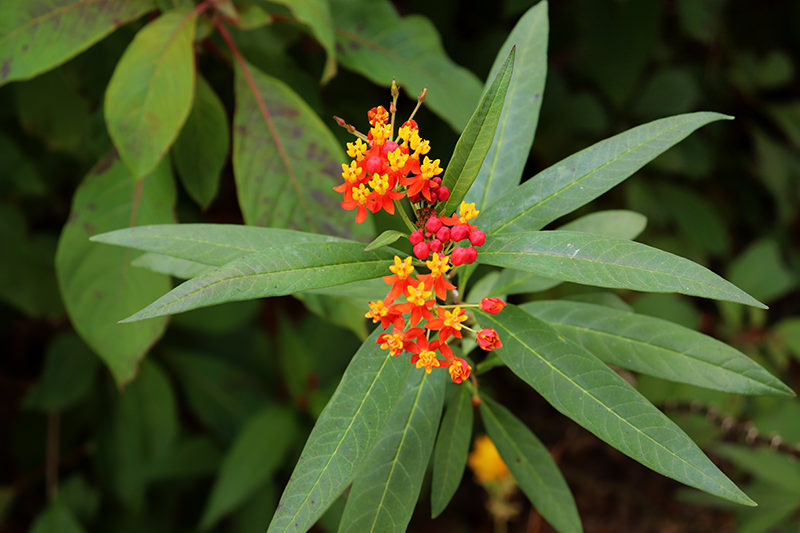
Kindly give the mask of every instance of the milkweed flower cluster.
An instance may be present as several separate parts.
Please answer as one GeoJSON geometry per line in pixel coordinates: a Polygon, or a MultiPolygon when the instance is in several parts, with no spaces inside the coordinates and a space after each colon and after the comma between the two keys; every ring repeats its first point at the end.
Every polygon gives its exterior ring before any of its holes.
{"type": "MultiPolygon", "coordinates": [[[[475,330],[464,323],[469,320],[465,308],[478,306],[467,304],[446,305],[448,292],[456,287],[450,281],[459,266],[473,263],[477,257],[477,248],[484,244],[487,236],[472,222],[479,213],[474,204],[461,203],[457,213],[445,217],[440,212],[451,191],[442,184],[440,160],[429,158],[430,142],[422,137],[414,115],[425,98],[426,90],[419,96],[416,109],[394,134],[396,103],[399,92],[393,81],[390,110],[378,106],[368,111],[369,131],[366,136],[336,116],[337,123],[356,136],[356,141],[347,144],[347,154],[353,160],[341,166],[343,182],[333,189],[343,195],[341,207],[356,211],[356,223],[364,222],[368,212],[406,213],[394,203],[407,198],[415,218],[414,222],[404,217],[412,230],[408,238],[415,257],[395,258],[389,274],[382,279],[392,287],[384,299],[371,302],[365,316],[389,331],[378,336],[377,343],[395,357],[405,352],[411,353],[411,363],[430,374],[433,368],[447,368],[453,382],[459,383],[468,378],[472,369],[466,360],[455,356],[447,342],[452,338],[461,338],[464,330],[473,332],[479,347],[488,351],[502,347],[502,343],[494,328],[475,330]],[[414,258],[427,268],[427,273],[415,273],[414,258]]],[[[506,304],[500,299],[489,296],[478,304],[483,311],[493,314],[499,313],[506,304]]]]}

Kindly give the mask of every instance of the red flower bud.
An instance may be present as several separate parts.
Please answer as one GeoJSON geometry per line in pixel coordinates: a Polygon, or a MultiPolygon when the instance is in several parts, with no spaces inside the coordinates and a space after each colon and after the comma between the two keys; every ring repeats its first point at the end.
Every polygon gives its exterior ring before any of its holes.
{"type": "Polygon", "coordinates": [[[382,149],[382,153],[385,157],[386,156],[391,152],[398,148],[398,144],[392,141],[388,141],[383,145],[382,149]]]}
{"type": "Polygon", "coordinates": [[[409,241],[412,245],[416,245],[424,241],[424,238],[423,233],[421,229],[419,229],[412,232],[411,233],[409,237],[409,241]]]}
{"type": "Polygon", "coordinates": [[[495,297],[484,297],[480,302],[480,308],[484,311],[490,314],[494,315],[498,313],[505,307],[506,303],[500,299],[495,297]]]}
{"type": "Polygon", "coordinates": [[[424,242],[420,242],[413,247],[413,252],[416,257],[421,260],[425,260],[429,256],[430,250],[428,244],[424,242]]]}
{"type": "Polygon", "coordinates": [[[481,230],[475,230],[470,233],[469,237],[470,243],[474,246],[482,246],[485,242],[486,234],[481,230]]]}
{"type": "Polygon", "coordinates": [[[383,166],[383,161],[380,157],[376,156],[372,156],[367,159],[365,164],[365,168],[367,175],[371,175],[375,173],[379,173],[383,166]]]}
{"type": "Polygon", "coordinates": [[[435,177],[430,180],[438,186],[440,186],[442,182],[442,181],[441,177],[435,177]]]}
{"type": "Polygon", "coordinates": [[[450,190],[446,187],[440,186],[436,191],[438,199],[440,202],[444,202],[448,200],[450,196],[450,190]]]}
{"type": "Polygon", "coordinates": [[[432,239],[434,240],[429,241],[428,244],[430,252],[437,252],[435,253],[441,252],[443,248],[443,244],[440,240],[436,239],[432,239]]]}
{"type": "Polygon", "coordinates": [[[432,233],[436,233],[443,225],[442,221],[436,216],[431,216],[427,221],[425,227],[428,231],[432,233]]]}
{"type": "Polygon", "coordinates": [[[436,236],[442,243],[446,243],[450,241],[451,237],[451,230],[448,226],[443,226],[437,231],[436,236]]]}
{"type": "Polygon", "coordinates": [[[468,225],[464,224],[458,224],[451,229],[451,239],[456,242],[468,238],[470,234],[470,229],[468,225]]]}
{"type": "Polygon", "coordinates": [[[464,258],[464,263],[469,264],[474,263],[477,257],[477,250],[473,247],[469,247],[465,249],[464,258]]]}
{"type": "Polygon", "coordinates": [[[502,343],[496,331],[491,328],[484,328],[477,333],[477,341],[479,345],[483,350],[490,351],[502,347],[502,343]]]}
{"type": "Polygon", "coordinates": [[[452,250],[450,257],[451,264],[456,265],[460,265],[464,263],[464,255],[467,249],[459,247],[457,247],[452,250]]]}
{"type": "Polygon", "coordinates": [[[450,365],[449,371],[451,378],[455,383],[460,384],[464,379],[468,379],[471,372],[471,366],[467,362],[467,361],[461,358],[455,358],[450,365]]]}

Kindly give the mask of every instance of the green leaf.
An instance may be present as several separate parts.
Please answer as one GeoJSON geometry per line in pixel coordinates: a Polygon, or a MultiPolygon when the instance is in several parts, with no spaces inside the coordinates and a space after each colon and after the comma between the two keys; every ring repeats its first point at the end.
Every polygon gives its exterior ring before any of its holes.
{"type": "Polygon", "coordinates": [[[481,95],[481,85],[476,76],[466,69],[455,64],[447,56],[435,27],[427,18],[416,15],[400,17],[392,4],[386,0],[331,0],[331,11],[333,15],[339,60],[342,64],[381,86],[389,86],[394,77],[412,99],[416,99],[424,87],[429,88],[425,103],[456,131],[461,131],[467,123],[481,95]]]}
{"type": "Polygon", "coordinates": [[[568,486],[549,451],[529,428],[504,407],[483,394],[481,398],[480,411],[489,436],[520,487],[534,506],[557,531],[582,531],[580,518],[572,495],[568,486]]]}
{"type": "Polygon", "coordinates": [[[724,476],[681,429],[659,411],[610,368],[579,346],[562,338],[553,328],[517,307],[509,305],[497,316],[481,313],[481,325],[495,328],[504,345],[495,352],[515,374],[536,390],[555,408],[622,452],[659,473],[723,498],[747,505],[753,505],[752,501],[724,476]]]}
{"type": "Polygon", "coordinates": [[[775,336],[782,345],[786,347],[794,356],[800,360],[800,317],[789,317],[776,324],[773,331],[775,336]]]}
{"type": "Polygon", "coordinates": [[[632,241],[577,232],[559,231],[541,231],[536,232],[505,233],[489,237],[479,253],[479,262],[532,272],[545,277],[596,286],[655,292],[673,292],[741,303],[761,308],[765,306],[733,285],[704,267],[681,257],[632,241]]]}
{"type": "Polygon", "coordinates": [[[605,210],[588,214],[561,226],[557,229],[564,231],[582,232],[630,240],[635,239],[646,228],[647,218],[642,214],[626,210],[605,210]]]}
{"type": "Polygon", "coordinates": [[[131,262],[131,266],[145,268],[154,272],[169,275],[181,279],[189,279],[208,272],[214,267],[195,262],[159,254],[151,253],[144,253],[131,262]]]}
{"type": "Polygon", "coordinates": [[[784,296],[797,286],[793,273],[787,268],[781,256],[781,250],[777,242],[772,239],[763,239],[753,244],[733,261],[727,270],[727,276],[736,283],[740,285],[760,299],[769,302],[784,296]]]}
{"type": "Polygon", "coordinates": [[[106,91],[104,110],[109,133],[125,164],[137,178],[152,171],[175,140],[191,110],[195,83],[195,65],[192,46],[195,32],[196,13],[187,9],[176,9],[162,15],[139,31],[117,64],[106,91]]]}
{"type": "Polygon", "coordinates": [[[510,189],[518,185],[533,142],[537,126],[547,70],[548,20],[548,2],[540,2],[528,10],[519,20],[498,53],[487,79],[493,79],[513,47],[516,47],[514,70],[507,92],[503,109],[492,144],[475,181],[466,196],[465,201],[469,203],[474,202],[479,210],[486,208],[510,189]]]}
{"type": "Polygon", "coordinates": [[[375,341],[381,330],[377,329],[362,345],[354,356],[333,396],[319,417],[283,494],[268,531],[307,531],[350,483],[389,420],[402,392],[411,367],[408,362],[393,357],[380,350],[375,341]]]}
{"type": "Polygon", "coordinates": [[[224,106],[209,84],[199,75],[195,90],[194,105],[172,149],[172,153],[177,171],[182,183],[191,197],[203,208],[208,207],[215,198],[219,186],[220,176],[226,160],[229,148],[229,139],[228,122],[224,106]]]}
{"type": "Polygon", "coordinates": [[[572,211],[594,199],[626,179],[643,166],[700,127],[713,121],[731,118],[717,113],[699,112],[661,119],[637,127],[600,142],[569,157],[541,172],[518,187],[510,191],[481,214],[481,226],[487,233],[537,230],[559,217],[572,211]]]}
{"type": "Polygon", "coordinates": [[[299,229],[346,236],[352,233],[359,235],[372,234],[371,223],[357,225],[353,223],[354,215],[340,207],[341,196],[331,189],[341,182],[341,166],[345,156],[335,137],[319,118],[297,94],[282,82],[248,66],[257,92],[249,84],[247,76],[236,70],[236,108],[234,120],[233,160],[239,203],[246,223],[252,225],[299,229]]]}
{"type": "Polygon", "coordinates": [[[446,507],[455,493],[461,481],[467,460],[473,425],[473,408],[469,389],[465,386],[459,386],[457,391],[449,402],[440,427],[435,446],[432,469],[431,499],[432,517],[437,517],[446,507]]]}
{"type": "Polygon", "coordinates": [[[336,75],[335,39],[330,7],[327,0],[273,0],[273,2],[286,6],[298,20],[307,25],[311,30],[315,37],[325,50],[327,56],[321,80],[323,84],[327,82],[336,75]]]}
{"type": "Polygon", "coordinates": [[[370,251],[387,246],[395,242],[399,239],[405,237],[409,236],[405,233],[394,230],[386,230],[367,245],[364,249],[364,251],[370,251]]]}
{"type": "Polygon", "coordinates": [[[296,422],[291,412],[287,409],[271,406],[263,409],[249,420],[239,433],[227,453],[221,466],[199,526],[200,530],[209,530],[224,516],[241,505],[267,481],[282,464],[294,437],[296,422]]]}
{"type": "Polygon", "coordinates": [[[741,445],[727,444],[722,444],[715,447],[714,451],[731,461],[737,466],[753,476],[790,492],[800,498],[800,464],[794,459],[777,451],[764,448],[749,448],[741,445]]]}
{"type": "Polygon", "coordinates": [[[791,389],[739,351],[717,340],[668,321],[592,304],[558,301],[538,301],[525,304],[520,308],[552,326],[563,337],[582,346],[589,352],[607,363],[665,379],[733,393],[793,396],[791,389]]]}
{"type": "Polygon", "coordinates": [[[131,322],[180,312],[225,302],[291,294],[295,292],[373,278],[383,275],[391,264],[394,254],[388,251],[364,252],[361,243],[348,242],[298,244],[291,247],[270,248],[244,256],[214,270],[183,283],[145,308],[121,322],[131,322]]]}
{"type": "Polygon", "coordinates": [[[215,439],[210,435],[185,437],[169,449],[167,453],[152,463],[148,473],[148,478],[153,482],[181,480],[203,477],[210,477],[216,474],[222,461],[222,454],[215,439]]]}
{"type": "Polygon", "coordinates": [[[405,388],[391,417],[373,448],[363,463],[352,485],[339,527],[339,532],[405,532],[413,512],[432,450],[442,411],[447,373],[441,370],[430,374],[414,369],[408,377],[405,388]]]}
{"type": "Polygon", "coordinates": [[[95,0],[91,2],[84,0],[48,0],[33,2],[26,0],[4,0],[0,6],[0,85],[12,80],[27,79],[54,67],[83,51],[122,25],[139,17],[154,7],[152,0],[95,0]]]}
{"type": "Polygon", "coordinates": [[[129,263],[135,254],[128,250],[114,249],[89,241],[89,237],[97,233],[140,224],[168,222],[172,220],[175,192],[168,166],[162,163],[152,174],[134,180],[116,154],[111,154],[93,168],[75,194],[69,219],[62,232],[56,255],[56,270],[62,296],[72,323],[81,336],[109,367],[119,385],[135,377],[137,364],[167,327],[165,318],[137,325],[119,326],[116,321],[140,308],[171,287],[167,276],[130,268],[129,263]]]}
{"type": "Polygon", "coordinates": [[[440,213],[451,213],[459,206],[478,174],[493,141],[513,72],[515,49],[513,46],[503,65],[482,97],[478,105],[458,140],[443,177],[442,184],[450,190],[449,198],[440,209],[440,213]]]}
{"type": "Polygon", "coordinates": [[[46,509],[37,517],[30,530],[31,533],[49,533],[53,532],[66,533],[84,533],[84,529],[68,507],[63,501],[56,499],[48,505],[46,509]]]}

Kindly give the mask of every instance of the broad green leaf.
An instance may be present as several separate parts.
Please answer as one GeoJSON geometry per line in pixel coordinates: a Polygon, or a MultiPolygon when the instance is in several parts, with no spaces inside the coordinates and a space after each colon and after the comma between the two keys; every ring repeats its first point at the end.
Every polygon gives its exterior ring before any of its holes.
{"type": "Polygon", "coordinates": [[[492,144],[503,107],[510,80],[513,72],[515,50],[513,46],[505,61],[483,96],[458,140],[443,177],[442,185],[450,190],[449,198],[440,209],[440,213],[448,214],[454,211],[461,202],[477,177],[486,156],[492,144]]]}
{"type": "Polygon", "coordinates": [[[309,291],[294,294],[294,297],[303,302],[307,309],[314,313],[324,320],[336,325],[349,329],[362,341],[367,337],[369,333],[365,319],[365,313],[368,308],[367,303],[359,299],[346,296],[340,296],[324,294],[319,294],[309,291]]]}
{"type": "Polygon", "coordinates": [[[245,502],[249,496],[265,483],[282,464],[285,456],[294,437],[296,422],[291,412],[286,409],[273,406],[263,409],[251,418],[241,430],[225,456],[221,466],[199,526],[201,530],[209,530],[225,515],[245,502]]]}
{"type": "Polygon", "coordinates": [[[99,367],[98,359],[75,333],[64,333],[53,339],[47,349],[44,366],[41,377],[25,396],[23,406],[28,409],[35,409],[48,412],[62,411],[74,405],[87,396],[97,375],[99,367]]]}
{"type": "Polygon", "coordinates": [[[481,313],[480,325],[495,328],[504,345],[495,352],[515,374],[536,390],[558,410],[622,452],[657,472],[704,491],[746,505],[753,505],[752,501],[724,476],[681,429],[657,409],[611,369],[580,346],[564,339],[550,326],[513,305],[509,305],[496,316],[481,313]]]}
{"type": "Polygon", "coordinates": [[[63,501],[55,498],[42,513],[38,515],[30,530],[31,533],[49,533],[53,532],[66,533],[84,533],[85,530],[72,512],[63,501]]]}
{"type": "Polygon", "coordinates": [[[750,246],[732,262],[727,270],[727,276],[736,283],[740,285],[760,299],[769,302],[786,295],[797,286],[794,275],[784,263],[778,243],[772,239],[762,239],[750,246]]]}
{"type": "Polygon", "coordinates": [[[575,231],[631,240],[636,238],[646,228],[647,218],[643,215],[629,210],[605,210],[588,214],[561,226],[557,229],[564,231],[575,231]]]}
{"type": "Polygon", "coordinates": [[[741,445],[727,444],[722,444],[715,447],[714,451],[733,462],[737,466],[757,478],[771,483],[800,497],[800,464],[794,459],[777,451],[764,448],[749,448],[741,445]]]}
{"type": "Polygon", "coordinates": [[[342,182],[341,165],[345,160],[344,152],[331,132],[301,98],[284,83],[259,71],[252,66],[247,66],[255,86],[255,94],[246,76],[237,67],[235,88],[236,108],[234,119],[233,164],[240,207],[247,224],[306,230],[344,236],[372,234],[371,221],[359,225],[354,223],[354,214],[341,208],[341,196],[331,189],[342,182]]]}
{"type": "Polygon", "coordinates": [[[111,154],[93,168],[75,193],[69,220],[62,231],[56,256],[56,270],[63,300],[75,329],[109,367],[119,385],[135,377],[137,364],[164,331],[166,320],[161,319],[141,324],[120,326],[115,321],[140,308],[171,287],[167,276],[130,268],[130,260],[137,255],[129,250],[115,249],[89,241],[89,237],[97,233],[140,224],[170,222],[174,216],[172,211],[175,198],[174,185],[167,165],[162,164],[151,174],[134,180],[116,154],[111,154]]]}
{"type": "Polygon", "coordinates": [[[685,237],[702,247],[702,250],[719,255],[727,255],[731,246],[731,240],[724,222],[718,212],[717,206],[709,199],[687,188],[668,184],[661,184],[656,193],[659,202],[671,216],[685,237]]]}
{"type": "Polygon", "coordinates": [[[741,303],[761,308],[765,306],[741,290],[704,267],[681,257],[632,241],[577,232],[559,231],[541,231],[535,232],[506,233],[490,236],[481,250],[478,257],[482,263],[528,271],[546,277],[596,286],[655,292],[673,292],[741,303]]]}
{"type": "Polygon", "coordinates": [[[392,262],[393,254],[385,250],[364,253],[362,243],[340,242],[299,244],[289,247],[265,249],[234,260],[225,265],[183,283],[145,308],[121,322],[131,322],[226,302],[273,296],[279,296],[301,291],[378,277],[386,273],[392,262]]]}
{"type": "Polygon", "coordinates": [[[540,441],[532,431],[506,408],[484,395],[480,407],[481,416],[489,436],[519,486],[534,506],[557,531],[582,531],[581,521],[572,495],[568,486],[549,451],[540,441]]]}
{"type": "Polygon", "coordinates": [[[447,373],[441,369],[429,375],[415,368],[408,377],[405,388],[391,417],[373,448],[363,463],[352,485],[339,527],[339,532],[405,532],[415,507],[432,450],[442,411],[447,373]]]}
{"type": "Polygon", "coordinates": [[[395,77],[399,86],[404,87],[410,97],[415,99],[426,86],[428,91],[425,103],[456,131],[461,131],[467,123],[481,95],[481,85],[476,76],[469,71],[453,63],[446,55],[435,27],[427,18],[416,15],[400,17],[395,8],[388,0],[331,0],[331,13],[333,14],[339,61],[346,67],[356,71],[377,84],[387,87],[395,77]]]}
{"type": "Polygon", "coordinates": [[[119,27],[154,8],[152,0],[48,0],[33,2],[29,0],[4,0],[0,5],[0,85],[13,80],[30,78],[54,67],[83,51],[119,27]]]}
{"type": "Polygon", "coordinates": [[[465,386],[459,386],[457,391],[449,402],[443,417],[435,445],[432,469],[431,500],[432,518],[437,517],[447,506],[460,484],[466,464],[472,432],[473,420],[473,409],[469,389],[465,386]]]}
{"type": "Polygon", "coordinates": [[[479,210],[489,206],[506,192],[519,184],[533,141],[537,126],[547,70],[548,20],[548,3],[543,1],[532,7],[522,16],[500,49],[487,79],[493,79],[499,71],[511,49],[516,46],[514,70],[507,92],[503,109],[491,147],[485,158],[475,181],[466,196],[465,201],[476,205],[479,210]]]}
{"type": "Polygon", "coordinates": [[[172,148],[172,153],[176,168],[182,183],[191,197],[203,208],[208,207],[215,198],[219,186],[220,176],[226,160],[229,148],[229,139],[228,122],[224,106],[209,84],[201,76],[197,77],[193,107],[172,148]]]}
{"type": "Polygon", "coordinates": [[[310,28],[315,37],[325,50],[327,56],[322,76],[321,83],[326,83],[336,75],[337,68],[336,63],[336,54],[334,30],[328,0],[273,0],[273,2],[284,5],[289,8],[295,17],[310,28]]]}
{"type": "Polygon", "coordinates": [[[214,267],[195,262],[164,255],[152,253],[144,253],[131,262],[131,266],[145,268],[154,272],[169,275],[179,279],[189,279],[199,275],[210,271],[214,267]]]}
{"type": "Polygon", "coordinates": [[[191,110],[195,83],[195,64],[192,46],[195,32],[196,14],[188,9],[176,9],[162,15],[139,31],[117,64],[106,91],[104,110],[109,133],[123,160],[136,178],[149,173],[163,157],[178,135],[191,110]]]}
{"type": "Polygon", "coordinates": [[[371,251],[392,244],[401,238],[409,236],[405,233],[394,230],[386,230],[367,245],[364,249],[364,251],[371,251]]]}
{"type": "Polygon", "coordinates": [[[515,189],[511,190],[481,214],[480,223],[486,233],[524,231],[540,229],[550,222],[578,208],[604,193],[633,174],[643,166],[700,127],[713,121],[731,118],[717,113],[699,112],[657,120],[637,127],[600,142],[569,157],[541,172],[515,189]]]}
{"type": "Polygon", "coordinates": [[[333,396],[319,417],[283,494],[268,531],[307,531],[351,482],[362,462],[372,448],[388,421],[402,393],[406,379],[412,367],[408,362],[393,357],[380,350],[375,341],[381,330],[377,329],[362,345],[354,356],[333,396]]]}
{"type": "Polygon", "coordinates": [[[607,363],[662,378],[728,392],[744,394],[767,394],[793,396],[793,391],[739,351],[715,339],[665,320],[586,303],[558,301],[538,301],[525,304],[520,308],[547,323],[565,338],[582,346],[589,352],[607,363]]]}

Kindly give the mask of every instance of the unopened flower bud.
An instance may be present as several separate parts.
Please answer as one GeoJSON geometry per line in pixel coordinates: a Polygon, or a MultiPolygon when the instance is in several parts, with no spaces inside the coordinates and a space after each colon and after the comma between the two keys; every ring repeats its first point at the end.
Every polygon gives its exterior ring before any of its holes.
{"type": "Polygon", "coordinates": [[[447,187],[441,186],[436,190],[438,199],[440,202],[444,202],[448,200],[450,196],[450,191],[447,187]]]}
{"type": "Polygon", "coordinates": [[[474,263],[477,257],[477,250],[473,247],[469,247],[465,249],[464,258],[464,264],[470,264],[474,263]]]}
{"type": "Polygon", "coordinates": [[[446,243],[450,241],[451,237],[451,229],[447,226],[443,226],[437,231],[436,236],[442,243],[446,243]]]}
{"type": "Polygon", "coordinates": [[[456,265],[460,265],[464,263],[464,259],[466,250],[466,248],[457,247],[452,250],[450,257],[451,264],[456,265]]]}
{"type": "Polygon", "coordinates": [[[391,152],[398,148],[398,144],[396,142],[392,141],[388,141],[383,145],[382,149],[382,153],[385,157],[386,156],[391,152]]]}
{"type": "Polygon", "coordinates": [[[475,230],[470,233],[469,237],[470,243],[474,246],[482,246],[485,242],[486,234],[481,230],[475,230]]]}
{"type": "Polygon", "coordinates": [[[488,313],[494,315],[498,313],[505,307],[506,303],[502,300],[498,298],[494,297],[484,297],[480,302],[480,307],[483,311],[488,313]]]}
{"type": "Polygon", "coordinates": [[[442,221],[438,217],[434,216],[428,219],[425,226],[427,230],[432,233],[436,233],[443,225],[442,221]]]}
{"type": "Polygon", "coordinates": [[[411,233],[409,237],[409,241],[412,245],[416,245],[424,241],[424,238],[423,233],[421,229],[419,229],[412,232],[411,233]]]}
{"type": "Polygon", "coordinates": [[[464,224],[460,224],[455,226],[451,230],[451,239],[456,242],[468,238],[470,233],[470,229],[468,225],[464,224]]]}
{"type": "Polygon", "coordinates": [[[476,336],[478,344],[483,350],[490,351],[502,347],[502,343],[496,331],[491,328],[484,328],[478,332],[476,336]]]}
{"type": "Polygon", "coordinates": [[[426,260],[430,253],[430,250],[428,244],[424,242],[420,242],[413,247],[413,252],[416,257],[421,260],[426,260]]]}
{"type": "Polygon", "coordinates": [[[368,175],[381,172],[383,166],[383,162],[381,158],[377,156],[372,156],[367,159],[365,165],[365,169],[368,175]]]}
{"type": "Polygon", "coordinates": [[[441,252],[443,248],[443,244],[440,240],[436,239],[434,239],[428,242],[429,250],[432,252],[437,252],[435,253],[441,252]]]}

